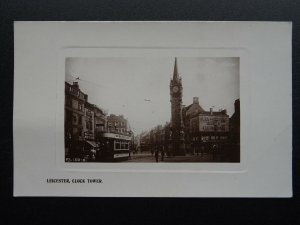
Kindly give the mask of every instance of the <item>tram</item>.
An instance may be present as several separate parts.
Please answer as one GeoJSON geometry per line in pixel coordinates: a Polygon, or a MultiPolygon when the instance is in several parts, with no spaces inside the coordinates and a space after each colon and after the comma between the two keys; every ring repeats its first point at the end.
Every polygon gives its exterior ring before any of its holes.
{"type": "Polygon", "coordinates": [[[103,133],[101,134],[100,143],[100,150],[97,159],[101,161],[111,161],[126,160],[130,157],[131,141],[131,136],[115,133],[103,133]]]}

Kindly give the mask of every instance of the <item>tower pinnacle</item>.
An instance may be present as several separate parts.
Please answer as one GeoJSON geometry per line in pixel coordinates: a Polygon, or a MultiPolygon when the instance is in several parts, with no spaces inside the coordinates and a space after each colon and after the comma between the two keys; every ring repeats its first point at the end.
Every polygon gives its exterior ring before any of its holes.
{"type": "Polygon", "coordinates": [[[175,57],[174,71],[173,74],[173,80],[178,80],[179,78],[178,70],[177,65],[177,57],[175,57]]]}

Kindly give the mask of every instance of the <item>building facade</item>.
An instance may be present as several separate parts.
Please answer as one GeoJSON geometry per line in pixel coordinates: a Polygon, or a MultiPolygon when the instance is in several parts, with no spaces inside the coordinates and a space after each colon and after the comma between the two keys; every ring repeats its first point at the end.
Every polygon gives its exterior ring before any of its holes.
{"type": "Polygon", "coordinates": [[[83,124],[84,134],[84,138],[85,140],[89,140],[93,141],[95,140],[94,117],[94,106],[86,101],[84,107],[84,117],[83,124]]]}
{"type": "Polygon", "coordinates": [[[96,141],[98,140],[102,133],[107,131],[107,116],[105,112],[102,109],[95,105],[93,105],[94,117],[94,123],[95,137],[96,141]]]}
{"type": "Polygon", "coordinates": [[[140,150],[141,152],[150,151],[152,147],[150,141],[150,131],[146,131],[148,132],[143,132],[139,135],[140,143],[140,150]]]}
{"type": "Polygon", "coordinates": [[[88,95],[84,93],[80,90],[78,82],[73,82],[73,84],[65,82],[65,160],[69,162],[72,161],[81,161],[96,160],[100,160],[105,151],[111,159],[130,156],[130,152],[134,150],[135,142],[134,136],[130,129],[129,123],[123,115],[117,116],[113,114],[108,116],[101,108],[94,104],[88,103],[88,95]],[[126,153],[120,153],[121,151],[126,151],[126,153]],[[119,151],[119,153],[115,153],[113,152],[119,151]]]}
{"type": "Polygon", "coordinates": [[[215,113],[211,107],[209,111],[206,111],[200,106],[198,97],[194,97],[191,105],[184,107],[182,111],[185,131],[185,135],[186,151],[190,153],[197,151],[203,146],[210,148],[214,144],[223,144],[228,142],[229,128],[229,117],[227,114],[226,110],[222,110],[215,113]]]}
{"type": "Polygon", "coordinates": [[[238,98],[236,101],[235,99],[234,108],[235,110],[233,114],[230,119],[230,136],[231,142],[236,143],[240,143],[240,101],[238,98]]]}
{"type": "Polygon", "coordinates": [[[199,112],[199,113],[189,118],[189,135],[186,141],[189,142],[189,152],[193,153],[200,150],[201,147],[205,147],[207,149],[211,149],[213,145],[217,145],[220,149],[225,143],[228,143],[229,127],[229,117],[226,112],[226,110],[218,111],[220,112],[215,112],[211,109],[210,111],[199,112]]]}
{"type": "Polygon", "coordinates": [[[108,132],[112,132],[124,134],[130,134],[131,131],[130,131],[128,122],[126,118],[125,119],[123,115],[116,116],[118,115],[113,114],[109,114],[111,115],[107,116],[107,128],[108,132]]]}
{"type": "Polygon", "coordinates": [[[99,141],[100,133],[106,132],[106,114],[97,106],[88,102],[88,95],[84,93],[80,90],[78,82],[74,82],[72,84],[65,82],[65,156],[70,159],[77,158],[82,158],[86,151],[90,150],[90,149],[99,147],[99,141]]]}
{"type": "Polygon", "coordinates": [[[85,112],[84,106],[88,96],[84,94],[79,88],[78,82],[73,82],[73,84],[68,84],[70,83],[65,82],[65,154],[72,157],[80,154],[84,145],[84,128],[83,124],[85,112]]]}
{"type": "Polygon", "coordinates": [[[229,130],[230,128],[230,134],[229,139],[231,152],[230,157],[232,161],[240,161],[240,101],[241,100],[237,99],[234,104],[235,111],[231,117],[230,120],[230,125],[229,130]]]}

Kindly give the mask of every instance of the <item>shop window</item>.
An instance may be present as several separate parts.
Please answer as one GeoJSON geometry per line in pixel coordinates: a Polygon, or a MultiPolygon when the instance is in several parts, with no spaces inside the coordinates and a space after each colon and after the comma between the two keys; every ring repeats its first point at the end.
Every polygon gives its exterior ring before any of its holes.
{"type": "Polygon", "coordinates": [[[78,135],[81,136],[82,136],[82,129],[80,129],[82,128],[78,129],[78,135]]]}
{"type": "Polygon", "coordinates": [[[116,150],[120,149],[120,143],[118,142],[115,143],[115,148],[116,150]]]}
{"type": "Polygon", "coordinates": [[[123,143],[121,143],[121,149],[125,149],[125,144],[123,143]]]}

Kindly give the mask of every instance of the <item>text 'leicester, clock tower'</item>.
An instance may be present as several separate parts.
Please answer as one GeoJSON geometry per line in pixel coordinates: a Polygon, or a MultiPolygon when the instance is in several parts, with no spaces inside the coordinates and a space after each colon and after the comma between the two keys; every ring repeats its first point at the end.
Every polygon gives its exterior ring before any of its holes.
{"type": "Polygon", "coordinates": [[[182,90],[183,92],[182,84],[182,80],[178,73],[177,62],[177,58],[175,58],[173,77],[170,82],[170,91],[171,113],[171,145],[172,153],[175,155],[185,155],[184,136],[183,126],[182,113],[182,90]]]}

